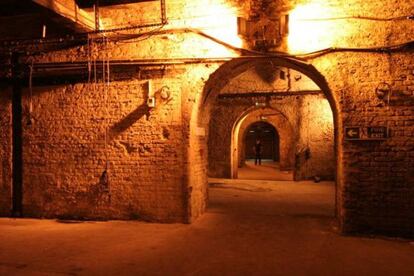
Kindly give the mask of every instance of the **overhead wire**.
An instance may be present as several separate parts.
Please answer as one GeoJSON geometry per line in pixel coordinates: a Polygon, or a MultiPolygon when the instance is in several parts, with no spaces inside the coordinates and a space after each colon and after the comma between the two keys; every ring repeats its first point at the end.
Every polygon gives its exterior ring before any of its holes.
{"type": "Polygon", "coordinates": [[[414,15],[410,15],[406,16],[402,16],[396,17],[384,18],[365,16],[347,16],[339,17],[313,18],[309,18],[297,19],[300,21],[327,21],[346,20],[352,19],[359,20],[378,21],[384,21],[382,22],[391,21],[414,20],[414,15]]]}
{"type": "MultiPolygon", "coordinates": [[[[414,46],[414,40],[394,45],[386,45],[374,47],[331,47],[307,53],[291,54],[276,51],[270,52],[262,52],[234,46],[199,29],[189,28],[163,29],[167,23],[164,7],[161,11],[161,22],[157,23],[135,25],[104,30],[97,30],[78,34],[65,39],[61,38],[13,41],[2,41],[6,44],[10,42],[10,46],[21,43],[31,45],[37,41],[44,45],[56,43],[69,42],[80,42],[85,41],[88,46],[88,55],[91,54],[90,48],[93,44],[97,45],[105,42],[108,49],[108,41],[104,42],[106,36],[111,36],[111,41],[115,43],[136,43],[150,38],[156,35],[172,33],[194,33],[204,37],[227,48],[239,53],[244,56],[249,55],[255,56],[286,57],[306,61],[306,60],[316,58],[330,53],[337,52],[393,52],[410,49],[414,46]],[[152,30],[135,34],[121,34],[119,32],[136,29],[144,29],[152,26],[157,28],[152,30]],[[110,33],[116,35],[108,35],[110,33]]],[[[347,19],[358,19],[367,20],[386,21],[414,19],[414,16],[403,16],[388,18],[382,18],[358,16],[351,16],[347,17],[325,18],[310,18],[302,20],[309,21],[336,20],[347,19]]],[[[96,84],[96,59],[91,63],[88,56],[88,74],[90,74],[92,65],[94,69],[95,86],[96,84]]]]}

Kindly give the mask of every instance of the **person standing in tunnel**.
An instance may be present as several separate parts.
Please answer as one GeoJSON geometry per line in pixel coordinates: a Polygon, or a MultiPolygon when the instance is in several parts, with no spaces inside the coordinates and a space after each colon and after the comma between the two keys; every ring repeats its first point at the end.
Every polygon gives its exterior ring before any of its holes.
{"type": "Polygon", "coordinates": [[[254,148],[255,152],[255,165],[259,164],[260,166],[261,164],[261,155],[262,145],[260,139],[256,139],[256,143],[254,148]]]}

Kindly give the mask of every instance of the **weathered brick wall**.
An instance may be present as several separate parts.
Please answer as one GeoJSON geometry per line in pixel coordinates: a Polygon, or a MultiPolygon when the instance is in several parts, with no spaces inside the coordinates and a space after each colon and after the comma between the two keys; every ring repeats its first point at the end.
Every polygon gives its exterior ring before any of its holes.
{"type": "Polygon", "coordinates": [[[207,130],[196,125],[192,125],[191,128],[195,133],[189,137],[188,148],[188,157],[186,165],[187,171],[185,186],[184,187],[186,194],[185,200],[186,200],[188,215],[187,222],[191,222],[204,213],[208,203],[208,198],[207,159],[208,152],[206,139],[207,137],[207,130]]]}
{"type": "MultiPolygon", "coordinates": [[[[412,122],[413,116],[413,51],[408,49],[399,53],[354,53],[350,51],[343,53],[325,55],[310,61],[327,80],[339,109],[337,129],[338,138],[337,143],[338,169],[337,183],[338,187],[338,209],[344,232],[373,232],[386,234],[413,235],[414,201],[414,186],[412,153],[413,149],[412,122]],[[389,126],[392,136],[386,141],[373,142],[363,141],[343,141],[342,126],[389,126]],[[383,82],[389,84],[392,92],[390,102],[378,99],[375,95],[376,88],[383,82]]],[[[342,20],[304,21],[297,25],[302,31],[294,35],[295,29],[291,29],[290,50],[303,53],[328,47],[380,47],[394,45],[414,40],[413,21],[404,17],[414,15],[414,4],[410,1],[393,1],[333,0],[325,1],[300,0],[296,1],[284,1],[290,8],[314,6],[304,17],[309,18],[323,18],[350,17],[342,20]],[[360,20],[358,16],[371,17],[375,19],[397,18],[393,20],[360,20]]]]}
{"type": "Polygon", "coordinates": [[[10,87],[1,87],[0,96],[0,142],[1,140],[0,149],[1,162],[0,165],[0,215],[5,216],[10,215],[11,208],[11,204],[12,172],[11,159],[12,161],[12,131],[11,127],[12,123],[11,111],[11,91],[10,87]]]}
{"type": "Polygon", "coordinates": [[[339,95],[342,104],[341,111],[344,126],[384,126],[390,128],[390,138],[385,141],[343,141],[342,134],[340,140],[343,144],[342,152],[343,156],[343,187],[337,188],[342,191],[340,199],[342,203],[344,230],[351,232],[380,232],[384,234],[412,235],[414,213],[413,208],[414,201],[413,154],[414,145],[413,130],[413,100],[414,96],[413,87],[414,79],[412,54],[370,54],[361,59],[359,54],[348,54],[331,55],[331,62],[340,64],[340,68],[319,66],[319,68],[332,85],[332,90],[339,95]],[[385,81],[390,85],[392,91],[388,102],[387,97],[382,100],[378,99],[375,92],[378,85],[385,81]]]}
{"type": "Polygon", "coordinates": [[[186,157],[184,163],[184,170],[182,186],[185,194],[183,199],[186,207],[187,215],[186,222],[191,222],[200,216],[206,209],[208,202],[208,181],[207,177],[208,159],[207,137],[209,136],[208,122],[208,118],[203,116],[201,110],[205,110],[205,104],[200,98],[201,92],[210,73],[218,68],[221,64],[202,64],[192,66],[191,70],[187,70],[188,73],[181,78],[183,87],[181,91],[183,100],[181,105],[183,117],[183,126],[182,124],[183,135],[182,146],[186,157]]]}
{"type": "Polygon", "coordinates": [[[295,157],[295,179],[300,180],[314,178],[318,178],[326,180],[334,180],[335,172],[333,117],[332,111],[330,106],[324,95],[307,95],[298,99],[300,102],[299,106],[300,113],[298,130],[299,136],[296,144],[295,157]]]}
{"type": "MultiPolygon", "coordinates": [[[[36,88],[33,93],[33,124],[24,128],[24,213],[29,216],[107,218],[138,218],[165,221],[182,221],[185,217],[182,201],[183,194],[181,183],[183,156],[181,146],[182,134],[181,109],[181,96],[178,83],[167,78],[153,82],[154,90],[168,84],[172,98],[167,102],[162,102],[159,98],[157,107],[151,109],[147,107],[146,100],[148,96],[147,81],[112,82],[106,90],[102,84],[79,84],[67,86],[36,88]],[[108,181],[104,180],[102,175],[105,169],[108,160],[108,181]]],[[[30,99],[26,96],[24,104],[26,107],[30,99]]]]}

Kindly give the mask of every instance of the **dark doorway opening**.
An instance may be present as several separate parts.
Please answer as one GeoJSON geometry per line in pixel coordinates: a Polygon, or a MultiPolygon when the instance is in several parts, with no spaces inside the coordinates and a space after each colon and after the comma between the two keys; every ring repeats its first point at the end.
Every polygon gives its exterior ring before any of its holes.
{"type": "Polygon", "coordinates": [[[279,148],[280,140],[279,135],[276,129],[270,124],[266,122],[256,122],[249,127],[246,132],[245,141],[245,153],[246,159],[255,159],[255,144],[257,140],[260,140],[262,146],[262,150],[261,155],[262,159],[267,160],[280,161],[280,153],[279,148]]]}

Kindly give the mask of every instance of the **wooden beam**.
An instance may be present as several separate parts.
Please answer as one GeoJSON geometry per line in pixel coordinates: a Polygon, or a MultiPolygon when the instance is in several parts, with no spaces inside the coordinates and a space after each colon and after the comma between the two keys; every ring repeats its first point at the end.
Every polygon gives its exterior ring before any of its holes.
{"type": "MultiPolygon", "coordinates": [[[[99,6],[107,6],[118,5],[127,4],[145,2],[149,2],[158,1],[160,0],[99,0],[99,6]]],[[[97,3],[97,0],[76,0],[76,2],[79,6],[81,8],[89,8],[93,7],[93,5],[97,3]]]]}
{"type": "Polygon", "coordinates": [[[54,12],[63,18],[75,24],[75,28],[81,31],[93,31],[95,27],[95,21],[93,13],[89,13],[79,8],[74,0],[65,1],[63,4],[61,1],[47,0],[31,0],[35,3],[54,12]]]}

